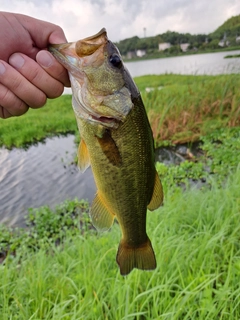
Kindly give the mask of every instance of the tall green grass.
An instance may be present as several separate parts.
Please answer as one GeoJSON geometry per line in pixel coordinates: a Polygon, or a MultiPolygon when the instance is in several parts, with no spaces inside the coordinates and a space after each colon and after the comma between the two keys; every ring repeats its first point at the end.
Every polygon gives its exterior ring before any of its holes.
{"type": "Polygon", "coordinates": [[[127,277],[120,276],[115,260],[120,234],[119,227],[116,223],[110,232],[97,235],[87,234],[71,237],[60,247],[51,246],[47,253],[45,249],[40,249],[34,254],[26,252],[20,259],[8,257],[0,268],[0,312],[2,320],[13,319],[77,320],[114,319],[167,319],[172,320],[207,319],[211,320],[215,319],[234,320],[240,318],[240,200],[239,196],[240,174],[240,166],[229,176],[225,186],[220,188],[213,183],[212,190],[192,190],[173,192],[167,190],[164,206],[153,213],[148,213],[147,229],[157,256],[157,269],[151,273],[135,270],[127,277]]]}
{"type": "Polygon", "coordinates": [[[201,135],[206,135],[217,129],[224,127],[232,127],[240,125],[240,75],[234,75],[210,76],[185,76],[177,75],[151,76],[147,76],[136,79],[137,85],[143,89],[143,84],[148,82],[148,78],[150,84],[155,90],[148,93],[144,91],[142,95],[147,110],[154,135],[155,140],[158,145],[167,140],[174,143],[181,143],[199,140],[201,135]]]}
{"type": "Polygon", "coordinates": [[[148,114],[157,145],[163,144],[161,143],[167,140],[173,143],[181,143],[199,140],[200,136],[206,135],[217,129],[224,127],[229,127],[240,126],[240,74],[232,74],[231,75],[209,76],[159,75],[161,76],[145,76],[135,79],[138,86],[142,91],[142,95],[148,114]],[[147,82],[154,91],[148,92],[144,91],[147,82]]]}

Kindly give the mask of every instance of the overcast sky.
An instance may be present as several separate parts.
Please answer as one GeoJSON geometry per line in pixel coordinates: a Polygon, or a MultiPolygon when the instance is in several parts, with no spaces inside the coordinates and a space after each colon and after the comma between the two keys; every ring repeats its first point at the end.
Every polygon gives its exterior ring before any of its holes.
{"type": "Polygon", "coordinates": [[[213,32],[224,22],[229,18],[240,14],[240,0],[0,0],[0,11],[16,12],[28,15],[60,25],[63,29],[67,37],[68,41],[75,41],[97,33],[103,27],[107,28],[109,39],[116,42],[136,35],[140,37],[144,37],[144,27],[146,36],[154,36],[165,32],[168,30],[193,34],[213,32]]]}

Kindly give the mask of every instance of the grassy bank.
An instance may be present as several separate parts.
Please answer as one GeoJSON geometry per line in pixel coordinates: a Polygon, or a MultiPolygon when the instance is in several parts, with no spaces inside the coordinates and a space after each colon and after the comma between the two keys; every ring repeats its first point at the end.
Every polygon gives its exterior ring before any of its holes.
{"type": "MultiPolygon", "coordinates": [[[[142,95],[149,117],[157,145],[169,143],[179,143],[198,140],[201,135],[207,135],[217,128],[240,126],[240,75],[202,76],[162,75],[153,75],[135,78],[136,83],[141,91],[142,95]],[[154,91],[146,92],[146,87],[154,91]]],[[[49,136],[77,131],[76,121],[71,106],[71,97],[66,95],[54,100],[49,100],[45,107],[37,110],[31,110],[24,116],[17,118],[12,118],[5,120],[0,119],[0,146],[4,145],[10,148],[14,146],[18,147],[41,140],[49,136]]]]}
{"type": "Polygon", "coordinates": [[[71,95],[64,95],[59,98],[52,100],[48,100],[46,105],[42,108],[33,110],[31,109],[24,115],[20,117],[15,117],[4,120],[0,118],[0,146],[5,146],[9,148],[16,147],[24,147],[42,140],[47,137],[55,136],[60,134],[73,133],[76,131],[76,123],[74,114],[71,105],[71,95]]]}
{"type": "MultiPolygon", "coordinates": [[[[0,225],[0,318],[4,320],[12,319],[25,320],[52,320],[109,319],[148,320],[152,319],[177,320],[231,320],[240,319],[240,223],[240,165],[240,115],[239,76],[184,76],[167,75],[142,77],[135,79],[143,96],[156,140],[157,145],[188,141],[201,140],[204,157],[183,162],[178,166],[168,166],[158,163],[157,169],[162,181],[165,195],[164,206],[153,212],[148,212],[147,229],[156,254],[158,268],[152,272],[146,272],[135,270],[127,277],[121,277],[115,259],[120,237],[119,226],[115,223],[110,232],[98,233],[93,229],[88,217],[88,203],[78,200],[67,201],[52,210],[48,207],[30,210],[27,220],[28,228],[15,230],[0,225]],[[145,91],[146,86],[155,89],[149,92],[145,91]],[[200,185],[192,182],[201,181],[200,185]]],[[[76,126],[69,95],[49,102],[44,109],[32,110],[23,117],[4,120],[0,120],[0,137],[2,145],[13,146],[23,146],[32,141],[37,141],[56,133],[75,132],[76,126]]]]}
{"type": "Polygon", "coordinates": [[[165,75],[161,76],[144,76],[136,79],[139,88],[143,90],[144,84],[149,83],[150,88],[157,89],[149,92],[143,91],[142,96],[148,113],[154,136],[157,145],[161,145],[163,141],[173,143],[181,143],[199,140],[200,136],[206,135],[217,129],[224,127],[240,126],[240,75],[206,76],[186,76],[165,75]]]}

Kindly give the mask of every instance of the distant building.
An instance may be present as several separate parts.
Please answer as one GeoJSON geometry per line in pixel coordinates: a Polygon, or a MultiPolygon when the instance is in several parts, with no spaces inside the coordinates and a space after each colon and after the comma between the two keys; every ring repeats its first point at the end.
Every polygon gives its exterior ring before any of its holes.
{"type": "Polygon", "coordinates": [[[169,43],[159,43],[159,51],[163,51],[170,48],[171,46],[171,44],[169,43]]]}
{"type": "Polygon", "coordinates": [[[229,46],[230,42],[227,40],[227,36],[225,31],[223,38],[218,44],[221,48],[222,47],[229,46]]]}
{"type": "Polygon", "coordinates": [[[134,51],[128,51],[126,57],[128,58],[126,59],[131,59],[136,57],[136,52],[134,51]]]}
{"type": "Polygon", "coordinates": [[[146,50],[142,50],[138,49],[140,50],[128,51],[126,57],[128,59],[130,59],[138,57],[144,57],[142,56],[146,55],[146,50]]]}
{"type": "Polygon", "coordinates": [[[137,57],[144,57],[142,56],[146,55],[146,50],[136,50],[136,53],[137,57]]]}
{"type": "Polygon", "coordinates": [[[230,42],[227,40],[223,40],[225,39],[222,40],[217,44],[221,47],[229,46],[230,42]]]}
{"type": "Polygon", "coordinates": [[[188,48],[190,45],[189,43],[184,43],[180,44],[180,47],[183,52],[186,52],[188,48]]]}

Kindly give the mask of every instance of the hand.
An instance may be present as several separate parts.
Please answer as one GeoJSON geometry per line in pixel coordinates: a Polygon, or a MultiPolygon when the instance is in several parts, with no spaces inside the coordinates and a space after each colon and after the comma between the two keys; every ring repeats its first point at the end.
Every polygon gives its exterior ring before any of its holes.
{"type": "Polygon", "coordinates": [[[6,118],[21,115],[27,111],[29,107],[36,108],[43,106],[46,102],[47,98],[55,98],[61,95],[65,86],[70,86],[70,84],[67,72],[46,49],[49,44],[66,42],[65,36],[61,28],[53,24],[22,15],[10,13],[0,12],[0,118],[6,118]]]}

